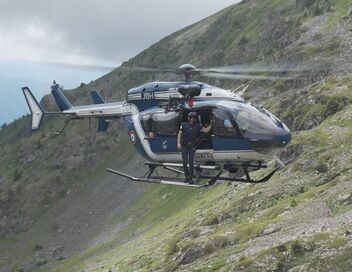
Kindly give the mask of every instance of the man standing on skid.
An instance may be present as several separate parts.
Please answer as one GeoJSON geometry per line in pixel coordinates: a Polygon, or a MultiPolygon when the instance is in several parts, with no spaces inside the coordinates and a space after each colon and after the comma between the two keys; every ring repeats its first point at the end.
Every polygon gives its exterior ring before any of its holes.
{"type": "Polygon", "coordinates": [[[196,122],[197,120],[197,112],[190,112],[188,115],[188,122],[183,122],[181,125],[180,130],[177,137],[177,149],[182,151],[183,166],[185,174],[185,183],[193,184],[194,183],[193,179],[194,175],[194,156],[196,149],[196,142],[200,132],[209,133],[211,129],[211,125],[206,128],[202,127],[202,125],[196,122]],[[187,167],[189,163],[189,168],[187,167]]]}

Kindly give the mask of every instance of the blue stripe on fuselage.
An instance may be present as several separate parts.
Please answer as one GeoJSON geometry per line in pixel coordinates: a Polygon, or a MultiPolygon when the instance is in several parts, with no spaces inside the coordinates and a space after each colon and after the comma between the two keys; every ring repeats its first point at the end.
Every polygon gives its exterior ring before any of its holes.
{"type": "Polygon", "coordinates": [[[220,151],[235,150],[233,151],[242,150],[240,151],[248,150],[252,150],[247,140],[243,139],[225,138],[220,138],[214,137],[212,143],[214,151],[220,151]]]}

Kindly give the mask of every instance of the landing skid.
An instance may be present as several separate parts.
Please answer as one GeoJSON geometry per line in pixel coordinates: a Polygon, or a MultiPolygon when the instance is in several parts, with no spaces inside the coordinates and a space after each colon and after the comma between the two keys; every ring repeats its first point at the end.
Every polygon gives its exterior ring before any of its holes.
{"type": "Polygon", "coordinates": [[[201,185],[197,184],[191,184],[185,183],[182,181],[181,180],[177,181],[166,180],[161,178],[140,178],[129,175],[122,172],[111,169],[107,169],[107,171],[117,175],[120,176],[124,177],[137,182],[151,183],[156,184],[172,185],[177,186],[181,186],[195,188],[202,188],[210,186],[210,183],[201,185]]]}
{"type": "MultiPolygon", "coordinates": [[[[175,173],[184,175],[183,171],[177,168],[182,168],[182,164],[172,163],[151,163],[147,162],[149,163],[145,163],[149,168],[148,172],[146,173],[144,177],[138,177],[132,176],[123,172],[111,169],[107,169],[108,172],[115,174],[119,176],[124,177],[133,181],[140,182],[148,183],[169,185],[189,187],[194,188],[203,188],[208,187],[214,185],[218,181],[222,181],[239,182],[255,184],[259,183],[263,183],[267,181],[277,172],[279,168],[276,168],[263,178],[259,180],[252,180],[249,174],[248,167],[244,166],[241,167],[245,178],[237,177],[222,176],[223,171],[219,165],[195,165],[195,170],[196,174],[195,179],[193,184],[184,183],[184,179],[177,178],[163,177],[165,176],[154,175],[155,171],[157,167],[162,167],[165,169],[175,173]],[[219,171],[216,175],[203,175],[203,170],[219,171]],[[199,184],[200,180],[204,180],[205,178],[209,181],[204,184],[199,184]]],[[[266,165],[261,165],[257,168],[266,168],[266,165]]]]}

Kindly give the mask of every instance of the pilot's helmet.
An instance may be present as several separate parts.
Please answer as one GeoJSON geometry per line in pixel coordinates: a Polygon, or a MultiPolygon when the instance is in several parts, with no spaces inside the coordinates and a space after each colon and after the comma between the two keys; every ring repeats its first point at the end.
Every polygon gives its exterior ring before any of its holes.
{"type": "Polygon", "coordinates": [[[193,111],[188,114],[188,119],[193,118],[197,118],[198,115],[197,112],[193,111]]]}

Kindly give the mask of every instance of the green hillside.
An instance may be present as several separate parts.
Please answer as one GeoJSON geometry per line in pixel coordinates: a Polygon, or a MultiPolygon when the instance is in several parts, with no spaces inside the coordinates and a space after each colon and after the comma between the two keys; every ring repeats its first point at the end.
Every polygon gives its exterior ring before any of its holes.
{"type": "MultiPolygon", "coordinates": [[[[248,0],[229,7],[214,15],[169,36],[147,49],[109,74],[86,86],[67,92],[68,98],[76,104],[90,103],[89,90],[102,88],[108,101],[123,99],[128,88],[153,80],[177,79],[175,75],[133,73],[123,66],[140,66],[173,68],[183,63],[192,63],[199,67],[212,67],[246,63],[264,67],[279,65],[283,67],[306,67],[297,71],[283,74],[297,79],[271,82],[251,82],[245,98],[263,105],[287,124],[294,133],[293,142],[279,157],[288,165],[266,183],[259,186],[226,182],[204,190],[198,190],[160,186],[144,186],[112,177],[104,171],[107,166],[128,172],[145,171],[140,167],[142,160],[133,149],[120,123],[114,124],[107,134],[96,134],[96,124],[83,121],[72,123],[61,136],[55,136],[54,132],[63,128],[64,120],[47,118],[43,131],[33,134],[29,133],[29,117],[24,117],[3,128],[0,133],[0,271],[29,271],[35,269],[51,271],[349,271],[352,267],[352,168],[351,141],[352,131],[352,89],[350,64],[352,60],[352,0],[288,0],[248,0]]],[[[233,89],[246,82],[206,80],[215,85],[233,89]]],[[[54,107],[50,97],[45,97],[41,103],[47,108],[54,107]]]]}

